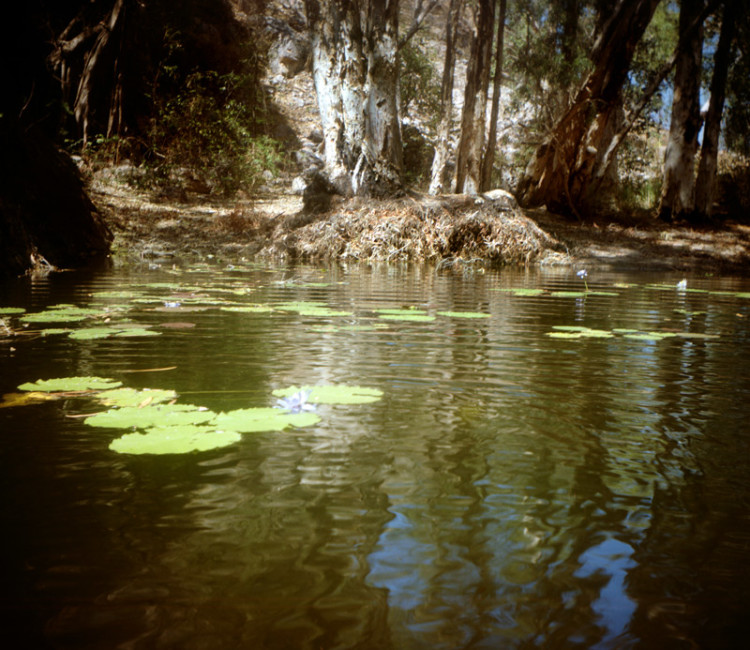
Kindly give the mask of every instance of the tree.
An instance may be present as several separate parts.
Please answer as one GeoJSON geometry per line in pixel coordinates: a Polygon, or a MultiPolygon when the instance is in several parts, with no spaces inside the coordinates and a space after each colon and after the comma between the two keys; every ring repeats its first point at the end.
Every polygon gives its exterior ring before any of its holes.
{"type": "Polygon", "coordinates": [[[495,60],[493,82],[493,90],[489,130],[486,146],[482,163],[480,189],[484,191],[490,188],[497,142],[497,124],[499,113],[499,104],[503,71],[504,34],[507,8],[507,0],[500,0],[495,55],[495,60]]]}
{"type": "Polygon", "coordinates": [[[627,76],[635,49],[651,19],[659,0],[620,0],[602,27],[595,42],[591,55],[593,67],[570,107],[558,121],[551,133],[538,148],[520,180],[517,189],[518,200],[526,206],[547,204],[550,209],[577,215],[595,207],[597,198],[593,188],[593,175],[615,134],[622,111],[622,88],[627,76]]]}
{"type": "Polygon", "coordinates": [[[386,195],[399,191],[401,186],[402,148],[397,97],[398,63],[398,2],[385,0],[306,0],[305,4],[311,37],[313,75],[323,131],[326,172],[337,190],[345,194],[370,195],[386,195]]]}
{"type": "MultiPolygon", "coordinates": [[[[674,80],[672,110],[669,135],[665,155],[662,192],[659,213],[661,219],[669,221],[676,217],[688,215],[693,212],[695,183],[694,172],[694,162],[698,144],[698,137],[702,122],[700,111],[700,90],[703,32],[702,25],[692,31],[689,38],[680,38],[674,80]]],[[[681,34],[686,33],[695,19],[699,16],[704,6],[703,0],[681,0],[679,26],[681,34]]]]}
{"type": "Polygon", "coordinates": [[[479,0],[476,6],[474,16],[474,31],[466,76],[466,81],[459,143],[456,152],[456,164],[454,178],[454,191],[475,194],[481,190],[481,167],[485,136],[487,96],[490,76],[495,9],[495,0],[479,0]]]}
{"type": "Polygon", "coordinates": [[[697,215],[711,217],[717,181],[717,161],[721,123],[733,41],[736,30],[737,3],[730,0],[724,2],[721,29],[714,59],[714,67],[710,89],[710,100],[705,122],[698,174],[696,183],[695,210],[697,215]]]}
{"type": "Polygon", "coordinates": [[[443,189],[446,164],[448,156],[449,141],[453,103],[452,99],[454,83],[455,53],[457,33],[460,15],[464,0],[451,0],[446,19],[445,32],[445,56],[441,87],[441,94],[435,151],[431,171],[431,179],[429,187],[429,194],[434,195],[439,194],[443,189]]]}

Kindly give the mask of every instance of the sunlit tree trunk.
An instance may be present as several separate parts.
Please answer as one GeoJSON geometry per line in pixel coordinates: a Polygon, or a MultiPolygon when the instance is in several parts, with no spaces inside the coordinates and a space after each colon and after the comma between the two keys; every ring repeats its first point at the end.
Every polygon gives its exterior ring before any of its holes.
{"type": "Polygon", "coordinates": [[[495,0],[478,0],[474,16],[474,33],[468,65],[459,143],[456,155],[456,168],[454,176],[454,190],[459,193],[477,194],[481,188],[481,167],[485,136],[487,97],[490,77],[495,8],[495,0]]]}
{"type": "Polygon", "coordinates": [[[724,5],[721,29],[714,60],[714,68],[710,90],[711,95],[706,119],[697,180],[696,184],[695,207],[696,216],[711,216],[716,188],[718,146],[730,59],[735,32],[736,10],[737,3],[733,0],[728,0],[724,5]]]}
{"type": "Polygon", "coordinates": [[[452,117],[455,62],[455,46],[459,21],[463,0],[451,0],[445,28],[445,45],[446,49],[441,87],[440,114],[440,119],[437,130],[437,138],[431,172],[431,178],[428,193],[435,196],[443,191],[445,170],[448,157],[450,130],[452,117]]]}
{"type": "Polygon", "coordinates": [[[397,100],[398,50],[398,3],[386,0],[334,0],[328,1],[306,0],[308,23],[311,31],[313,75],[323,131],[326,172],[335,186],[344,194],[387,194],[397,191],[400,186],[401,166],[401,142],[397,100]]]}
{"type": "MultiPolygon", "coordinates": [[[[694,31],[691,37],[680,44],[675,72],[670,130],[665,155],[662,191],[659,213],[661,219],[669,221],[674,218],[691,214],[694,208],[695,175],[694,166],[698,143],[698,136],[702,122],[700,112],[700,86],[703,32],[701,27],[694,31]]],[[[703,0],[682,0],[680,11],[680,33],[685,32],[703,8],[703,0]]]]}
{"type": "Polygon", "coordinates": [[[528,165],[517,187],[518,200],[525,206],[546,205],[552,210],[579,215],[596,204],[596,193],[590,191],[594,172],[616,130],[615,126],[622,114],[622,101],[621,90],[629,70],[634,51],[653,15],[659,0],[620,0],[603,26],[596,40],[591,56],[594,66],[571,106],[558,122],[551,134],[537,150],[528,165]]]}
{"type": "Polygon", "coordinates": [[[497,144],[497,124],[499,113],[499,103],[501,91],[503,68],[504,33],[507,5],[507,0],[500,0],[495,54],[495,66],[493,82],[493,90],[489,130],[482,165],[480,190],[484,191],[490,188],[497,144]]]}

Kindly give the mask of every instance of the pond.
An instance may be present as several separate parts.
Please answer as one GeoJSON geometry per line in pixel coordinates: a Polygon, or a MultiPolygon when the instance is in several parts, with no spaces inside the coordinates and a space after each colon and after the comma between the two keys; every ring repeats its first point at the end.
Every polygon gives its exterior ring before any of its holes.
{"type": "Polygon", "coordinates": [[[1,590],[7,635],[35,648],[630,648],[729,648],[745,644],[750,593],[750,279],[682,275],[590,272],[582,278],[572,269],[439,272],[429,267],[272,267],[216,264],[182,268],[125,266],[16,281],[0,287],[0,470],[5,571],[1,590]],[[144,422],[144,413],[194,418],[165,443],[163,422],[144,422]],[[55,385],[37,380],[88,378],[55,385]]]}

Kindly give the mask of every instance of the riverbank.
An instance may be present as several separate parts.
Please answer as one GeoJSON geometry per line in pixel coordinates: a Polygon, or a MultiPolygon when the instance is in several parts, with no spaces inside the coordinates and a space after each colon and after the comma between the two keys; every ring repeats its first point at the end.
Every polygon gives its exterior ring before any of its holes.
{"type": "Polygon", "coordinates": [[[113,255],[118,258],[164,263],[210,258],[228,261],[253,258],[277,261],[333,262],[338,261],[428,261],[444,268],[467,265],[567,265],[591,268],[702,270],[745,272],[750,269],[750,225],[730,220],[702,227],[663,223],[650,219],[584,223],[568,220],[543,210],[521,211],[509,195],[498,191],[480,199],[459,195],[436,197],[414,195],[395,200],[379,201],[334,197],[327,209],[317,212],[303,210],[302,198],[277,187],[253,200],[214,201],[198,196],[161,197],[137,190],[115,178],[111,171],[95,174],[89,184],[90,193],[114,234],[113,255]]]}

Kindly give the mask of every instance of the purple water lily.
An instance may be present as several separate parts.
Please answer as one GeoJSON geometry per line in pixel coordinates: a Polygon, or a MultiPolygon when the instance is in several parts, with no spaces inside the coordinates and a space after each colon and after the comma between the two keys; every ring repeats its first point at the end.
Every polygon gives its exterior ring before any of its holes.
{"type": "Polygon", "coordinates": [[[288,397],[277,400],[276,406],[292,413],[298,413],[308,411],[314,411],[316,407],[314,405],[306,402],[312,392],[309,390],[301,390],[288,397]]]}

